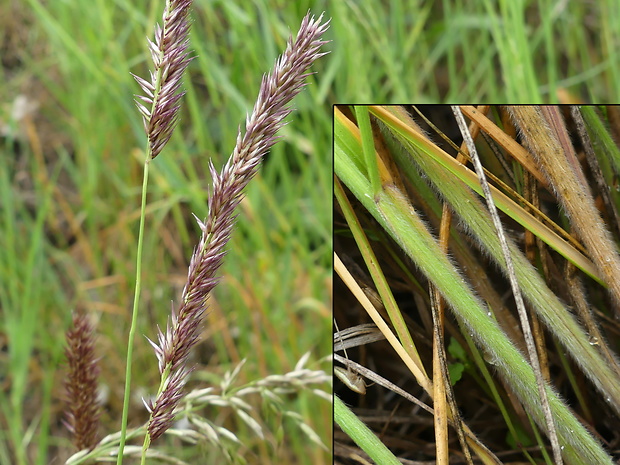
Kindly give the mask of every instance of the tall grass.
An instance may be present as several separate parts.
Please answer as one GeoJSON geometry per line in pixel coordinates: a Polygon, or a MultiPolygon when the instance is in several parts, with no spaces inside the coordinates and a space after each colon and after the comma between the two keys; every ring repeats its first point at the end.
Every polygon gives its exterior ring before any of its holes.
{"type": "Polygon", "coordinates": [[[613,79],[620,67],[613,44],[620,34],[619,26],[607,16],[617,11],[617,4],[608,0],[595,4],[564,2],[509,0],[474,2],[446,0],[439,2],[411,2],[399,0],[387,3],[375,1],[358,2],[351,0],[333,4],[332,11],[334,33],[341,45],[335,49],[334,58],[345,72],[336,77],[334,91],[338,102],[373,103],[449,103],[491,101],[518,103],[547,102],[616,102],[618,98],[618,81],[613,79]]]}

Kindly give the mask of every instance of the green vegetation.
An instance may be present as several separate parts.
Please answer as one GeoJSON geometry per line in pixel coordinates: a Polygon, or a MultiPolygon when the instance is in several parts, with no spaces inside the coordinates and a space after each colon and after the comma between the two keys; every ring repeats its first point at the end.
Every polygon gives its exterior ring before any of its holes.
{"type": "MultiPolygon", "coordinates": [[[[133,297],[145,134],[132,96],[142,93],[129,72],[145,76],[151,65],[146,41],[163,11],[163,2],[31,2],[1,8],[4,25],[11,17],[23,50],[13,50],[16,62],[3,61],[2,150],[5,154],[0,173],[0,300],[2,308],[3,388],[0,398],[0,462],[20,464],[62,462],[75,452],[63,423],[64,337],[73,309],[83,310],[95,320],[104,407],[100,437],[120,430],[127,338],[133,297]],[[36,106],[27,116],[12,117],[12,109],[36,106]]],[[[155,451],[193,464],[197,460],[261,463],[331,463],[331,386],[327,378],[300,371],[299,361],[309,352],[304,368],[331,372],[330,298],[331,278],[331,119],[325,91],[311,75],[309,88],[295,100],[295,111],[239,207],[237,227],[231,237],[220,283],[211,299],[201,337],[204,341],[193,351],[190,364],[196,366],[187,390],[214,386],[215,405],[203,396],[184,406],[192,419],[208,418],[226,429],[211,431],[205,426],[200,437],[166,435],[157,442],[155,451]],[[213,448],[205,437],[224,437],[225,446],[213,448]]],[[[154,351],[144,336],[156,339],[158,326],[165,328],[172,302],[178,303],[191,255],[201,232],[192,215],[206,217],[210,158],[218,170],[234,148],[237,131],[252,108],[263,74],[270,70],[309,6],[301,4],[282,14],[265,6],[247,10],[238,5],[195,3],[190,49],[196,57],[183,81],[186,91],[178,129],[163,153],[151,162],[143,255],[142,294],[135,343],[129,426],[139,427],[149,418],[140,398],[154,395],[160,378],[154,351]]],[[[312,71],[323,72],[322,62],[312,71]]]]}

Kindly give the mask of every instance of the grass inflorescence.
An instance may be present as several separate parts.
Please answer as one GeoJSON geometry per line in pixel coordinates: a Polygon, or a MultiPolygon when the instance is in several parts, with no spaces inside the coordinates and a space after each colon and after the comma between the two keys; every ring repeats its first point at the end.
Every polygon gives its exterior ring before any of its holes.
{"type": "MultiPolygon", "coordinates": [[[[257,172],[265,154],[276,141],[276,133],[285,124],[284,119],[291,111],[290,102],[304,87],[306,74],[314,61],[325,54],[318,51],[325,42],[319,39],[330,23],[322,23],[322,15],[316,20],[308,15],[303,20],[296,39],[289,38],[286,50],[276,63],[274,70],[263,78],[254,110],[247,118],[245,135],[239,132],[236,145],[230,158],[219,174],[211,163],[210,170],[213,181],[208,203],[209,213],[205,221],[197,220],[202,233],[200,241],[191,258],[187,282],[183,289],[180,308],[173,313],[166,331],[158,333],[158,344],[151,342],[157,355],[162,381],[157,398],[148,408],[151,415],[147,431],[153,441],[169,428],[174,418],[174,411],[181,397],[180,391],[188,374],[187,358],[191,349],[197,342],[203,314],[206,309],[208,297],[218,281],[216,274],[222,263],[235,220],[235,210],[243,196],[244,189],[257,172]]],[[[179,62],[186,63],[185,57],[173,50],[173,54],[183,57],[179,62]]],[[[162,132],[167,140],[169,136],[167,127],[162,132]]],[[[164,101],[176,102],[175,98],[166,97],[164,101]]],[[[185,31],[185,27],[177,26],[178,30],[185,31]]],[[[150,120],[145,127],[152,127],[150,120]]],[[[162,144],[156,139],[155,146],[162,144]]],[[[149,134],[149,145],[153,144],[149,134]]],[[[163,87],[169,86],[165,81],[163,87]]]]}
{"type": "Polygon", "coordinates": [[[79,450],[94,448],[98,440],[98,434],[100,411],[98,392],[100,370],[94,342],[94,329],[86,314],[82,312],[76,312],[73,316],[72,326],[67,332],[66,336],[67,346],[65,353],[68,367],[65,383],[67,394],[67,426],[71,433],[75,447],[79,450]]]}
{"type": "MultiPolygon", "coordinates": [[[[197,343],[208,298],[218,282],[217,273],[222,263],[236,218],[235,210],[241,201],[247,185],[256,174],[264,156],[277,141],[276,134],[285,123],[284,118],[291,112],[290,101],[304,88],[308,70],[313,62],[325,54],[318,50],[327,42],[319,40],[328,27],[329,22],[322,24],[322,14],[317,20],[308,13],[303,20],[295,40],[289,39],[286,50],[277,61],[273,71],[263,78],[254,110],[247,118],[245,134],[238,133],[236,145],[230,158],[219,174],[210,161],[212,186],[208,200],[208,215],[204,221],[197,220],[203,234],[191,257],[187,281],[183,289],[179,310],[173,309],[166,331],[159,331],[157,343],[149,340],[155,351],[159,364],[161,380],[155,400],[144,402],[150,415],[143,446],[142,459],[143,464],[150,445],[171,427],[183,396],[182,391],[192,367],[187,364],[190,351],[197,343]]],[[[144,175],[142,209],[138,247],[137,280],[127,362],[127,376],[118,463],[121,464],[124,451],[131,372],[133,340],[140,292],[140,266],[144,220],[146,189],[150,161],[158,155],[169,140],[176,124],[180,97],[180,81],[184,70],[191,60],[187,53],[189,24],[188,13],[191,1],[166,2],[162,26],[156,26],[156,42],[149,41],[154,67],[150,81],[135,77],[147,95],[138,98],[151,106],[151,110],[138,102],[148,139],[144,175]]]]}

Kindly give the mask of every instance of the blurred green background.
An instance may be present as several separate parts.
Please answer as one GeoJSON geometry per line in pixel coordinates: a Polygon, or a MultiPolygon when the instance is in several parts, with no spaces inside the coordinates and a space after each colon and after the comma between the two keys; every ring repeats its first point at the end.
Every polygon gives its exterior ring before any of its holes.
{"type": "MultiPolygon", "coordinates": [[[[194,5],[190,48],[196,56],[183,83],[187,91],[177,132],[151,169],[146,233],[143,292],[133,380],[136,395],[130,418],[135,426],[146,419],[139,397],[159,383],[155,357],[144,336],[155,337],[157,325],[164,326],[172,302],[179,298],[199,231],[190,213],[205,217],[209,180],[207,164],[210,157],[219,169],[233,147],[238,128],[253,105],[262,75],[268,71],[307,11],[331,17],[329,55],[315,64],[308,88],[294,100],[297,108],[239,209],[238,224],[204,328],[204,341],[195,352],[200,374],[220,375],[247,357],[241,376],[243,382],[291,370],[304,352],[311,351],[310,367],[330,370],[330,363],[321,360],[331,353],[331,107],[332,103],[516,102],[614,102],[619,98],[618,2],[443,1],[439,2],[369,1],[196,1],[194,5]]],[[[62,420],[63,337],[72,309],[80,308],[95,316],[106,397],[102,433],[116,432],[120,424],[125,350],[134,280],[139,200],[145,135],[132,96],[141,91],[129,73],[147,77],[150,66],[146,37],[152,37],[154,23],[161,18],[164,1],[0,0],[0,303],[0,381],[0,463],[61,463],[72,452],[62,420]]],[[[263,463],[296,457],[297,463],[330,463],[330,454],[311,445],[301,434],[286,435],[286,422],[278,451],[258,451],[263,463]]],[[[328,402],[307,393],[290,402],[327,445],[331,444],[332,410],[328,402]]]]}

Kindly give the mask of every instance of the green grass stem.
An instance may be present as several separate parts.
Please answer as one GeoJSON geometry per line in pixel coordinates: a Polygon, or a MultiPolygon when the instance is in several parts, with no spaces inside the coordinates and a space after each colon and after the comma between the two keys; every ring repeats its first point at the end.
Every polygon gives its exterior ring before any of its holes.
{"type": "MultiPolygon", "coordinates": [[[[119,445],[117,463],[117,465],[122,465],[124,448],[126,439],[129,410],[129,405],[131,394],[131,378],[133,363],[133,351],[135,335],[137,329],[141,287],[142,259],[143,248],[144,228],[146,213],[146,202],[149,173],[149,169],[151,161],[150,147],[146,152],[143,175],[142,191],[140,213],[140,219],[138,235],[138,241],[136,253],[136,272],[134,297],[133,301],[131,323],[127,343],[127,347],[125,383],[119,445]]],[[[143,459],[145,450],[143,448],[143,459]]]]}
{"type": "Polygon", "coordinates": [[[362,450],[364,450],[375,463],[385,465],[401,465],[401,462],[393,454],[369,428],[344,404],[337,394],[334,398],[334,415],[335,421],[345,433],[349,435],[362,450]]]}

